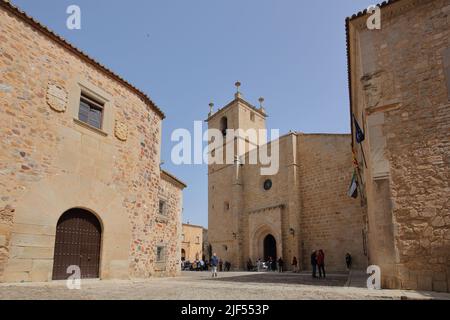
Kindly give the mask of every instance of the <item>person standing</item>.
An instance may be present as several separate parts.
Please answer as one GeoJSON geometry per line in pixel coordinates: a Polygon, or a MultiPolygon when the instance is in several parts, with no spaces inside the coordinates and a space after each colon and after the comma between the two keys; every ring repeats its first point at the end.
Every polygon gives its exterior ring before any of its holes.
{"type": "Polygon", "coordinates": [[[278,270],[281,274],[283,271],[284,262],[281,256],[278,260],[278,270]]]}
{"type": "Polygon", "coordinates": [[[317,263],[319,271],[319,277],[322,278],[326,278],[325,267],[325,258],[324,251],[321,249],[320,249],[317,255],[317,263]]]}
{"type": "Polygon", "coordinates": [[[314,249],[314,251],[312,251],[311,258],[312,272],[312,276],[313,278],[317,278],[316,271],[317,273],[317,253],[314,249]]]}
{"type": "Polygon", "coordinates": [[[219,259],[217,258],[216,253],[214,253],[212,259],[211,257],[211,262],[212,276],[213,278],[218,276],[217,271],[217,267],[219,263],[219,259]]]}
{"type": "Polygon", "coordinates": [[[222,272],[223,270],[223,263],[222,259],[219,259],[219,263],[218,261],[219,265],[218,264],[219,267],[219,272],[222,272]]]}
{"type": "Polygon", "coordinates": [[[204,267],[205,263],[203,259],[201,259],[200,262],[200,271],[204,271],[206,269],[204,267]]]}
{"type": "Polygon", "coordinates": [[[298,272],[298,262],[296,257],[294,255],[292,263],[293,268],[293,272],[296,273],[298,272]]]}
{"type": "Polygon", "coordinates": [[[351,271],[350,270],[352,266],[352,255],[351,257],[350,253],[347,253],[345,257],[347,267],[347,271],[351,271]]]}

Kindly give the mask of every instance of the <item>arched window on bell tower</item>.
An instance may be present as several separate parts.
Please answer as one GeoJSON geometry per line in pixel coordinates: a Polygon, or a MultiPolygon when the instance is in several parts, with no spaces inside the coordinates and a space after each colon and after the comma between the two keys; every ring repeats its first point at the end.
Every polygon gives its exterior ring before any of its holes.
{"type": "Polygon", "coordinates": [[[227,128],[228,130],[228,121],[227,117],[222,117],[220,121],[220,131],[222,132],[223,136],[226,136],[227,128]]]}

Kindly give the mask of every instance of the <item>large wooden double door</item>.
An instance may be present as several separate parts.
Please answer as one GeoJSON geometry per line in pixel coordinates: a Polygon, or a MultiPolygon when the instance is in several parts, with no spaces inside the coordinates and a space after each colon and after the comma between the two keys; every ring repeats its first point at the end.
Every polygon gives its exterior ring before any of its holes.
{"type": "Polygon", "coordinates": [[[66,280],[71,274],[67,272],[69,266],[79,266],[82,279],[93,278],[99,278],[101,241],[102,230],[101,225],[97,217],[88,211],[81,209],[71,209],[62,215],[57,224],[54,257],[53,276],[53,280],[66,280]]]}

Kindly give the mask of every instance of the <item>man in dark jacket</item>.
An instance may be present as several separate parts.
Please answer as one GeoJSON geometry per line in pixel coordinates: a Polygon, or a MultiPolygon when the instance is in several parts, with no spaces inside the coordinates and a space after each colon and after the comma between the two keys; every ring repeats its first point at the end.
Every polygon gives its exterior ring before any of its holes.
{"type": "Polygon", "coordinates": [[[214,253],[212,258],[211,259],[211,265],[212,273],[212,277],[217,277],[217,267],[219,263],[219,260],[216,254],[217,253],[214,253]]]}
{"type": "Polygon", "coordinates": [[[317,268],[317,252],[314,250],[311,255],[312,274],[313,279],[314,278],[317,278],[316,272],[317,268]]]}
{"type": "Polygon", "coordinates": [[[278,260],[278,270],[281,274],[283,272],[284,262],[281,256],[278,260]]]}

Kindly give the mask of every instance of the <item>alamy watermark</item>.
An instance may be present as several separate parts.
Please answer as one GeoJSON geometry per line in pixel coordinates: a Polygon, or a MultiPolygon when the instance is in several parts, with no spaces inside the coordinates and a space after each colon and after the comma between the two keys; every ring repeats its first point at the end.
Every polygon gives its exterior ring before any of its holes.
{"type": "Polygon", "coordinates": [[[280,153],[279,146],[279,129],[274,129],[270,130],[270,137],[272,141],[268,144],[268,130],[264,129],[250,129],[246,130],[240,129],[209,129],[203,132],[202,121],[194,121],[194,133],[193,137],[189,130],[180,128],[173,131],[171,137],[172,142],[177,142],[171,152],[171,160],[173,164],[178,165],[225,164],[229,165],[240,164],[260,165],[260,171],[261,175],[274,175],[278,173],[280,153]]]}
{"type": "Polygon", "coordinates": [[[66,25],[69,30],[80,30],[81,28],[81,8],[77,5],[71,5],[67,7],[66,12],[69,15],[66,21],[66,25]]]}
{"type": "Polygon", "coordinates": [[[366,24],[368,29],[371,30],[380,30],[381,28],[381,8],[377,5],[372,5],[367,8],[368,15],[369,14],[370,14],[369,18],[367,20],[366,24]]]}
{"type": "Polygon", "coordinates": [[[66,282],[66,285],[69,290],[81,290],[81,268],[77,265],[72,265],[67,268],[67,274],[70,274],[66,282]]]}
{"type": "Polygon", "coordinates": [[[367,288],[370,290],[380,290],[381,288],[381,268],[376,265],[372,265],[367,268],[367,274],[371,275],[370,276],[367,280],[367,288]]]}

